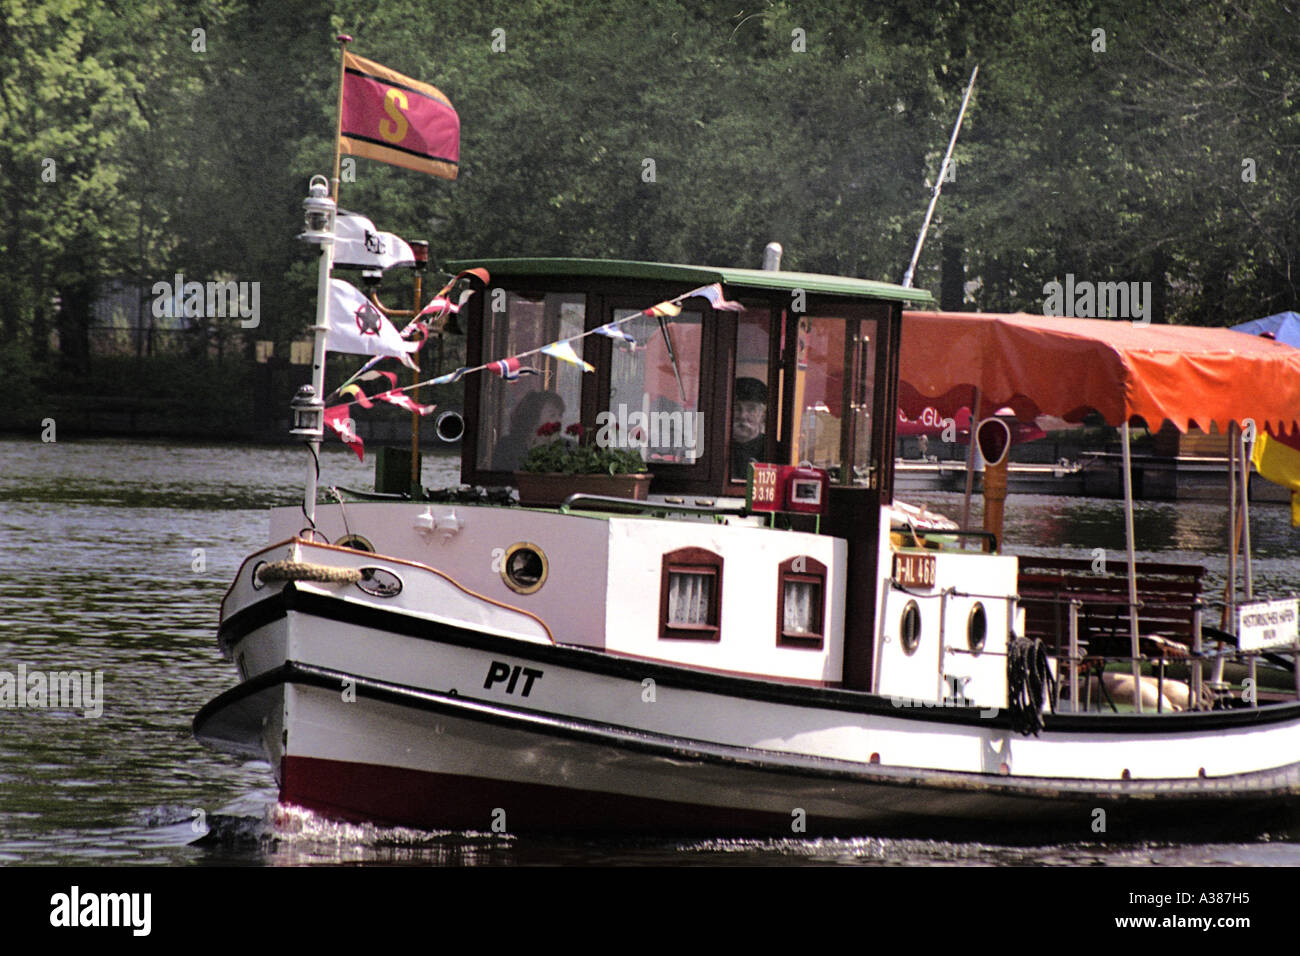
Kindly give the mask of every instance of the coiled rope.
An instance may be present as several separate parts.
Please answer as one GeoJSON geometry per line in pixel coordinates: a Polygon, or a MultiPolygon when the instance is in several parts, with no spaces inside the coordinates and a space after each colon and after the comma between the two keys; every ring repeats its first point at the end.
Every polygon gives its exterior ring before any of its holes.
{"type": "Polygon", "coordinates": [[[1052,698],[1051,705],[1055,711],[1055,695],[1045,647],[1042,641],[1016,637],[1008,648],[1007,667],[1008,708],[1014,730],[1023,735],[1038,735],[1043,726],[1042,708],[1049,692],[1052,698]]]}
{"type": "Polygon", "coordinates": [[[329,583],[354,583],[363,579],[362,570],[286,560],[267,563],[257,570],[257,578],[264,583],[301,580],[329,583]]]}

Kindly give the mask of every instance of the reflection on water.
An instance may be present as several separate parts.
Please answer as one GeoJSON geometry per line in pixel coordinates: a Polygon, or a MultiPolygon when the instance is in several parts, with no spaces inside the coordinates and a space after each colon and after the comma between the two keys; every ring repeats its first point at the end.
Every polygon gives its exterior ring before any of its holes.
{"type": "MultiPolygon", "coordinates": [[[[912,864],[1121,864],[1300,863],[1296,844],[1016,848],[910,840],[659,841],[519,839],[484,834],[444,834],[338,825],[277,806],[270,767],[205,751],[191,738],[190,720],[201,705],[234,683],[234,670],[214,649],[218,603],[243,556],[266,542],[268,506],[297,503],[307,460],[302,449],[109,440],[42,442],[0,439],[0,669],[102,671],[104,679],[104,715],[91,719],[73,711],[0,709],[0,863],[212,863],[297,864],[350,862],[472,865],[505,863],[912,864]]],[[[1007,506],[1008,549],[1036,553],[1105,548],[1110,560],[1123,560],[1122,510],[1116,502],[1013,496],[1007,506]]],[[[1212,505],[1140,504],[1136,518],[1143,558],[1208,563],[1214,588],[1223,588],[1226,520],[1212,505]]],[[[1258,506],[1252,526],[1256,574],[1262,588],[1289,592],[1299,571],[1286,506],[1258,506]]],[[[323,456],[322,484],[370,488],[372,464],[330,445],[323,456]]],[[[426,462],[426,485],[456,484],[457,461],[443,455],[426,462]]],[[[961,512],[958,495],[915,495],[912,499],[953,515],[961,512]]]]}
{"type": "MultiPolygon", "coordinates": [[[[1122,501],[1025,495],[1007,498],[1003,543],[1006,552],[1040,556],[1067,555],[1090,558],[1101,548],[1107,562],[1123,566],[1126,552],[1122,501]]],[[[1224,505],[1205,501],[1135,502],[1134,525],[1137,560],[1204,565],[1207,569],[1204,593],[1222,595],[1227,578],[1228,515],[1224,505]]],[[[1251,505],[1251,551],[1256,595],[1286,595],[1297,591],[1300,547],[1300,531],[1291,527],[1289,505],[1263,501],[1251,505]]],[[[910,494],[906,500],[952,516],[961,516],[962,495],[955,493],[910,494]]],[[[972,523],[979,525],[979,495],[972,502],[972,523]]]]}

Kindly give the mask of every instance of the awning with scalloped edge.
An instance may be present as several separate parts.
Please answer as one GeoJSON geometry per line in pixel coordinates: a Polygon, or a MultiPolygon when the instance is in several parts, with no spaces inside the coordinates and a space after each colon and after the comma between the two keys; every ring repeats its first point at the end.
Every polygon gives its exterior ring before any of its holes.
{"type": "Polygon", "coordinates": [[[1300,349],[1227,329],[1162,325],[1140,326],[1130,321],[987,313],[904,312],[900,359],[900,405],[910,417],[928,404],[947,416],[972,403],[974,387],[980,388],[982,416],[1009,405],[1024,422],[1045,414],[1077,422],[1094,409],[1112,426],[1139,417],[1154,431],[1167,420],[1184,433],[1190,425],[1226,430],[1228,423],[1252,419],[1260,429],[1292,431],[1300,426],[1300,349]]]}

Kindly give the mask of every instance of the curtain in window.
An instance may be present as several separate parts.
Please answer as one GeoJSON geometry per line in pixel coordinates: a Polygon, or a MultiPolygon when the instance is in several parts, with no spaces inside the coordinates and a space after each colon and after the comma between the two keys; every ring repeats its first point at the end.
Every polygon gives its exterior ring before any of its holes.
{"type": "Polygon", "coordinates": [[[819,587],[815,582],[787,580],[784,585],[784,611],[783,630],[788,633],[796,633],[803,634],[816,633],[814,607],[819,587]]]}
{"type": "Polygon", "coordinates": [[[714,575],[706,573],[670,572],[669,579],[669,625],[710,625],[709,612],[713,593],[714,575]]]}

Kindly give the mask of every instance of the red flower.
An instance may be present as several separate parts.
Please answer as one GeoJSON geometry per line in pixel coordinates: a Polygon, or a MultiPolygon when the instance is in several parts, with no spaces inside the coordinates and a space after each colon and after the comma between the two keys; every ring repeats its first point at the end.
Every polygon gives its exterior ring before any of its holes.
{"type": "Polygon", "coordinates": [[[560,422],[550,422],[541,425],[537,431],[537,435],[544,437],[558,433],[561,427],[560,422]]]}
{"type": "Polygon", "coordinates": [[[565,434],[576,436],[580,438],[584,432],[582,425],[576,422],[569,425],[565,430],[565,434]]]}

